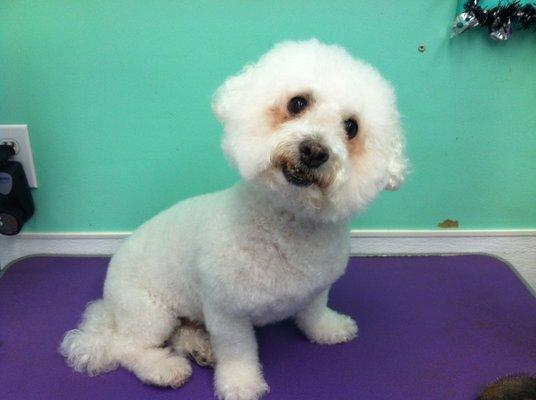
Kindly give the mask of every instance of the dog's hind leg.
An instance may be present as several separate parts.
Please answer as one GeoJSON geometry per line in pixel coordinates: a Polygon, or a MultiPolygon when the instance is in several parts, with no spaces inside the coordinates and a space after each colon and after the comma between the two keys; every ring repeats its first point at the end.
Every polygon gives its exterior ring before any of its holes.
{"type": "Polygon", "coordinates": [[[67,333],[60,347],[60,352],[67,358],[68,362],[75,370],[93,375],[109,371],[120,365],[134,373],[138,378],[147,384],[176,387],[183,385],[191,375],[192,370],[188,360],[183,354],[175,354],[168,348],[161,347],[172,333],[178,323],[176,315],[165,303],[145,289],[129,287],[115,290],[111,295],[89,305],[84,315],[84,319],[78,328],[67,333]]]}
{"type": "Polygon", "coordinates": [[[167,386],[175,388],[179,387],[186,383],[192,372],[190,363],[186,357],[173,353],[168,347],[144,347],[140,344],[128,345],[129,349],[122,354],[120,361],[121,365],[132,372],[142,381],[147,384],[161,386],[167,386]]]}
{"type": "Polygon", "coordinates": [[[175,312],[163,301],[148,291],[141,289],[134,291],[130,288],[128,293],[123,294],[128,298],[115,304],[121,304],[116,311],[116,342],[119,348],[118,355],[118,361],[122,366],[131,371],[142,381],[151,385],[178,387],[183,385],[188,379],[192,372],[190,363],[184,355],[173,353],[169,347],[162,347],[164,343],[170,336],[179,322],[175,312]]]}
{"type": "Polygon", "coordinates": [[[203,366],[214,367],[215,361],[210,340],[210,336],[206,329],[202,324],[183,319],[179,327],[171,338],[171,345],[177,353],[193,358],[198,365],[203,366]]]}

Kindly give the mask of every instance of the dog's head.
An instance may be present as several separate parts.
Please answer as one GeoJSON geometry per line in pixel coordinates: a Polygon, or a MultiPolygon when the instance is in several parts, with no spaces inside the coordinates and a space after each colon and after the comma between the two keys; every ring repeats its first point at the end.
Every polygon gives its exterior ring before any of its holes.
{"type": "Polygon", "coordinates": [[[216,92],[213,105],[216,116],[224,125],[223,149],[227,156],[237,167],[243,178],[270,192],[272,198],[288,209],[302,216],[328,221],[344,219],[361,210],[383,189],[395,189],[403,182],[406,166],[403,150],[403,141],[393,88],[374,68],[353,58],[342,47],[323,44],[316,40],[300,42],[285,42],[277,45],[255,64],[246,66],[240,74],[229,78],[216,92]]]}

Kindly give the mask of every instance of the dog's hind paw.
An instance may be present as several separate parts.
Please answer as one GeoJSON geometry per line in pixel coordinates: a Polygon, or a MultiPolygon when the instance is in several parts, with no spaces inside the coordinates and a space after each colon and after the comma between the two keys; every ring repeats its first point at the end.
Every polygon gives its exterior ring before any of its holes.
{"type": "Polygon", "coordinates": [[[149,349],[140,349],[137,353],[131,356],[125,366],[132,371],[145,383],[151,385],[176,388],[184,385],[188,380],[192,373],[192,369],[188,360],[184,357],[172,353],[166,348],[151,348],[149,349]]]}
{"type": "Polygon", "coordinates": [[[206,329],[203,325],[185,320],[183,320],[180,326],[172,337],[170,341],[172,347],[176,353],[191,357],[199,365],[205,367],[215,367],[215,360],[210,341],[209,335],[206,329]]]}

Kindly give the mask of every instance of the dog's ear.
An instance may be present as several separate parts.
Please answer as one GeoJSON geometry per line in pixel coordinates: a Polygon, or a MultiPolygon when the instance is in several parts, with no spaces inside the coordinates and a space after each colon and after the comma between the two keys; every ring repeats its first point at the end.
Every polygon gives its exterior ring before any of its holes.
{"type": "Polygon", "coordinates": [[[388,147],[388,156],[387,160],[388,164],[387,169],[386,183],[384,188],[391,191],[396,190],[403,184],[407,173],[407,166],[408,162],[405,156],[405,142],[399,120],[392,129],[388,147]]]}
{"type": "Polygon", "coordinates": [[[216,91],[213,97],[212,104],[213,111],[217,119],[224,124],[228,122],[232,117],[233,110],[242,110],[241,103],[248,102],[247,90],[252,80],[254,66],[250,65],[246,65],[238,75],[229,77],[216,91]]]}

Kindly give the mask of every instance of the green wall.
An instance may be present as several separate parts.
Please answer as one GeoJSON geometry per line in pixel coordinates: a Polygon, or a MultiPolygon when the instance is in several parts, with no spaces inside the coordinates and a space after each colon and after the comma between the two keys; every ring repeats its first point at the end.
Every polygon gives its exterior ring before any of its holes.
{"type": "Polygon", "coordinates": [[[324,41],[339,43],[379,68],[396,87],[407,136],[412,172],[406,185],[399,192],[385,193],[366,213],[354,220],[353,228],[396,229],[434,229],[443,218],[459,219],[462,228],[536,228],[536,33],[516,33],[508,43],[491,42],[483,32],[471,32],[450,41],[447,32],[455,13],[456,1],[417,0],[400,2],[383,0],[367,2],[323,0],[309,1],[164,1],[103,0],[71,1],[0,1],[0,123],[27,123],[30,127],[40,188],[34,192],[38,210],[26,231],[129,231],[163,208],[189,196],[225,188],[237,180],[237,174],[228,166],[219,148],[220,127],[210,112],[210,97],[215,88],[228,76],[281,40],[316,37],[324,41]],[[417,50],[420,43],[427,45],[424,54],[417,50]]]}

